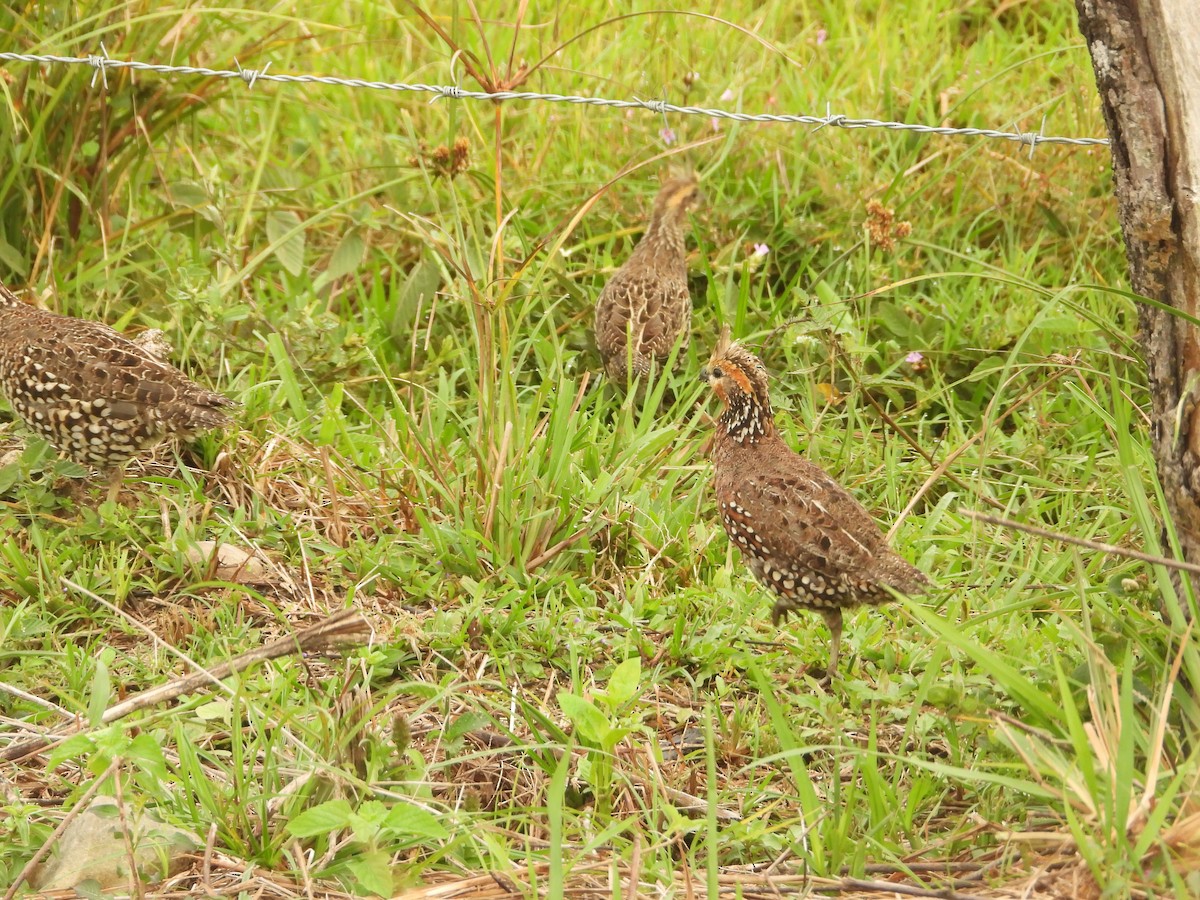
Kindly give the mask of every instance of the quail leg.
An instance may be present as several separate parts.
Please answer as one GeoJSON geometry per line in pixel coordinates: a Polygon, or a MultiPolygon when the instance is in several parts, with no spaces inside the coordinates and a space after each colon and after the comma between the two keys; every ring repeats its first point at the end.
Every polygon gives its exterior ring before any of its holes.
{"type": "Polygon", "coordinates": [[[840,608],[823,610],[822,614],[831,633],[830,657],[824,680],[831,681],[836,674],[843,626],[843,616],[840,608]]]}
{"type": "Polygon", "coordinates": [[[115,504],[118,500],[124,473],[123,468],[118,466],[113,468],[108,471],[108,482],[109,486],[106,501],[115,504]]]}

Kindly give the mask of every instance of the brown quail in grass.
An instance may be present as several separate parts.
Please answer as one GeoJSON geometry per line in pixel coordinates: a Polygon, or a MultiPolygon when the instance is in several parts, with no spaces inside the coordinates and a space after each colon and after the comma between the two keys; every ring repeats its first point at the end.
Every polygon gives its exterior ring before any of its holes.
{"type": "Polygon", "coordinates": [[[55,314],[26,304],[0,284],[0,391],[27,426],[53,444],[59,451],[76,462],[108,471],[111,481],[110,499],[118,490],[121,468],[130,458],[170,437],[186,437],[230,423],[226,409],[235,405],[230,399],[196,384],[162,358],[163,342],[130,340],[104,324],[55,314]]]}
{"type": "Polygon", "coordinates": [[[688,288],[685,244],[683,227],[687,211],[698,202],[699,192],[695,178],[681,178],[668,181],[657,194],[648,228],[630,256],[611,277],[599,295],[595,310],[596,339],[608,377],[623,385],[627,382],[631,365],[633,374],[645,376],[655,365],[664,363],[677,344],[683,349],[687,344],[691,319],[691,300],[688,288]]]}
{"type": "Polygon", "coordinates": [[[922,593],[930,584],[923,573],[889,549],[879,528],[859,502],[827,473],[792,450],[777,431],[769,398],[767,372],[759,359],[723,333],[702,376],[723,403],[712,452],[716,497],[724,528],[759,580],[776,594],[771,620],[776,624],[794,610],[819,611],[831,631],[831,650],[825,678],[830,680],[836,672],[842,628],[842,609],[891,601],[890,589],[905,594],[922,593]]]}

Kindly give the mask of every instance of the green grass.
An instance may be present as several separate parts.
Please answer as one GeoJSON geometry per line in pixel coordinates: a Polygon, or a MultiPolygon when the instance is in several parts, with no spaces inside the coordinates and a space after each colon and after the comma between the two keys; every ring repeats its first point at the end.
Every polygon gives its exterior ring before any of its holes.
{"type": "MultiPolygon", "coordinates": [[[[1195,753],[1200,656],[1187,622],[1196,605],[1163,570],[973,523],[962,510],[997,512],[1089,539],[1171,553],[1145,427],[1148,402],[1105,150],[910,135],[668,118],[678,140],[664,146],[661,115],[566,105],[459,102],[388,92],[109,73],[13,64],[0,71],[0,277],[59,310],[128,328],[163,327],[183,368],[242,402],[237,427],[133,469],[121,505],[35,440],[0,470],[0,669],[3,740],[78,717],[86,733],[6,774],[0,805],[0,884],[10,884],[90,788],[197,834],[201,846],[180,885],[253,895],[263,884],[381,894],[493,874],[522,893],[748,890],[768,877],[779,889],[887,873],[980,895],[1036,877],[1163,897],[1196,892],[1195,753]],[[848,619],[841,678],[828,694],[799,672],[828,651],[817,616],[772,629],[768,598],[731,549],[714,512],[704,447],[713,406],[695,377],[724,321],[764,355],[783,434],[853,490],[941,591],[848,619]],[[636,239],[659,176],[672,167],[698,169],[708,203],[692,219],[694,335],[675,376],[638,400],[604,383],[590,331],[593,297],[636,239]],[[101,727],[100,713],[122,697],[229,658],[349,605],[363,610],[375,630],[370,646],[258,665],[209,689],[101,727]],[[265,573],[244,584],[188,554],[202,540],[258,552],[265,573]],[[866,239],[870,199],[913,226],[891,251],[866,239]],[[471,150],[465,172],[440,177],[433,152],[463,138],[471,150]]],[[[134,0],[104,9],[62,3],[0,14],[14,50],[163,61],[396,81],[514,84],[519,63],[539,64],[521,88],[738,108],[1030,130],[1087,137],[1103,133],[1089,59],[1068,4],[907,3],[848,13],[846,4],[721,2],[699,17],[646,8],[629,18],[597,5],[530,7],[517,30],[511,5],[293,4],[185,11],[134,0]]],[[[16,423],[0,432],[7,449],[29,436],[16,423]]]]}

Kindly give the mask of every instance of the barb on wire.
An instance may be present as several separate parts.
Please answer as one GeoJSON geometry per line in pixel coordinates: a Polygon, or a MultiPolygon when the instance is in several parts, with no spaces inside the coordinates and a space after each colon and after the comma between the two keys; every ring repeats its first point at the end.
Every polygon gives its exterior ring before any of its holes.
{"type": "Polygon", "coordinates": [[[116,61],[111,60],[102,41],[99,46],[102,54],[89,56],[86,60],[88,65],[94,67],[96,71],[93,75],[90,85],[94,89],[97,77],[99,76],[104,89],[108,91],[108,85],[106,73],[106,66],[116,61]]]}
{"type": "Polygon", "coordinates": [[[1038,131],[1027,135],[1023,135],[1023,138],[1028,138],[1029,152],[1029,159],[1032,160],[1034,151],[1038,143],[1045,140],[1044,133],[1046,118],[1044,115],[1038,131]]]}
{"type": "Polygon", "coordinates": [[[102,56],[76,57],[0,52],[0,61],[34,63],[48,65],[87,65],[94,68],[103,80],[108,69],[128,69],[136,72],[245,80],[250,87],[259,82],[286,84],[316,84],[385,91],[427,93],[440,97],[498,102],[509,101],[563,103],[622,109],[643,108],[665,115],[669,113],[745,122],[784,123],[855,129],[875,128],[943,136],[980,137],[1014,142],[1034,148],[1041,144],[1059,144],[1079,146],[1107,146],[1109,139],[1047,136],[1041,131],[1034,133],[963,127],[936,126],[850,117],[827,110],[825,116],[732,112],[722,109],[675,105],[662,100],[629,100],[525,91],[471,91],[452,85],[371,81],[362,79],[312,75],[268,74],[266,65],[260,70],[243,69],[239,64],[233,71],[193,66],[178,66],[109,58],[101,44],[102,56]]]}
{"type": "Polygon", "coordinates": [[[847,117],[841,114],[833,114],[831,111],[831,105],[828,101],[826,104],[826,115],[822,118],[818,120],[817,127],[813,129],[814,133],[830,125],[840,128],[847,117]]]}
{"type": "Polygon", "coordinates": [[[651,111],[661,114],[663,126],[659,133],[664,143],[669,146],[675,139],[675,132],[671,129],[667,114],[670,107],[666,99],[666,89],[664,85],[662,98],[651,100],[644,100],[634,97],[638,104],[651,111]]]}
{"type": "Polygon", "coordinates": [[[260,69],[249,69],[243,68],[235,56],[234,61],[239,75],[246,83],[248,89],[252,89],[259,78],[266,74],[271,65],[270,60],[260,69]]]}

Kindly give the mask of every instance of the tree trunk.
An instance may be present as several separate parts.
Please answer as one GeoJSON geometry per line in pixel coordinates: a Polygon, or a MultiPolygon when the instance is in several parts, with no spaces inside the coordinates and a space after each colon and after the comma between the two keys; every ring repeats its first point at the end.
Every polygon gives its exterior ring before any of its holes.
{"type": "MultiPolygon", "coordinates": [[[[1119,213],[1134,291],[1193,317],[1200,315],[1200,91],[1200,2],[1196,0],[1076,0],[1081,30],[1088,44],[1110,137],[1119,213]]],[[[1152,404],[1152,443],[1160,481],[1187,561],[1200,564],[1200,329],[1169,311],[1139,303],[1140,339],[1145,353],[1152,404]]],[[[1200,597],[1200,577],[1192,575],[1192,584],[1200,597]]]]}

